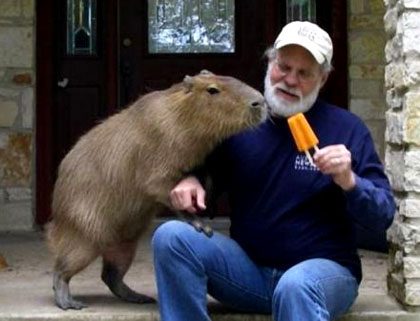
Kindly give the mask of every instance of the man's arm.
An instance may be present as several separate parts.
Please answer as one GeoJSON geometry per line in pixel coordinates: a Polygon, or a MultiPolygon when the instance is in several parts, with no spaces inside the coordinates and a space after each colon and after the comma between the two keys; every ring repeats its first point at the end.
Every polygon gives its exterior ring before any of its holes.
{"type": "Polygon", "coordinates": [[[379,158],[374,150],[373,143],[369,135],[361,146],[361,149],[358,156],[356,168],[352,169],[352,156],[350,151],[343,145],[334,145],[325,147],[319,150],[314,156],[314,162],[322,173],[330,175],[335,183],[342,188],[345,193],[347,200],[347,210],[360,225],[372,230],[383,231],[387,229],[392,222],[395,213],[396,207],[389,183],[384,173],[379,158]]]}

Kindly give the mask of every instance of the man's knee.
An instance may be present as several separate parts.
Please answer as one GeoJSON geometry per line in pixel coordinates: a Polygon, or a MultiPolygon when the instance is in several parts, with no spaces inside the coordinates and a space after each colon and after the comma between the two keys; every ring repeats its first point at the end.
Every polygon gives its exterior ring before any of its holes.
{"type": "Polygon", "coordinates": [[[295,270],[296,271],[286,271],[280,279],[275,289],[273,296],[274,300],[285,298],[292,300],[299,300],[305,297],[314,295],[318,291],[316,282],[310,279],[308,275],[295,270]]]}
{"type": "Polygon", "coordinates": [[[152,241],[152,247],[154,252],[161,252],[166,251],[171,248],[175,247],[182,236],[185,235],[187,229],[189,229],[189,225],[185,223],[180,221],[173,220],[164,223],[159,226],[158,227],[153,234],[152,241]]]}

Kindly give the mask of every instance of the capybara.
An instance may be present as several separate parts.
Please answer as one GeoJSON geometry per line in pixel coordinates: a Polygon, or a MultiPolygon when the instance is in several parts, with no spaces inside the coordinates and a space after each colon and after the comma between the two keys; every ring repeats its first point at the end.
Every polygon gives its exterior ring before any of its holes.
{"type": "Polygon", "coordinates": [[[47,242],[55,257],[53,284],[56,304],[63,309],[81,309],[87,305],[72,299],[69,288],[70,279],[99,256],[103,257],[102,279],[116,296],[131,302],[146,303],[155,301],[150,297],[134,292],[123,282],[123,278],[132,262],[139,237],[146,231],[154,216],[169,205],[169,192],[184,175],[198,166],[219,142],[234,134],[257,125],[263,120],[266,114],[264,98],[260,93],[235,78],[216,75],[203,70],[199,75],[185,77],[183,81],[165,90],[152,92],[141,97],[125,109],[102,122],[82,136],[61,162],[53,193],[52,210],[52,220],[47,228],[47,242]]]}

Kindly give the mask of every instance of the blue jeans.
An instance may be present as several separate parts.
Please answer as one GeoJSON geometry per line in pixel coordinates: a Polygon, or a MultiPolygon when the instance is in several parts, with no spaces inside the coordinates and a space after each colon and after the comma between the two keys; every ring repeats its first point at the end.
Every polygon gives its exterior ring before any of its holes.
{"type": "Polygon", "coordinates": [[[272,314],[275,321],[292,321],[333,320],[348,310],[357,296],[358,284],[356,280],[348,270],[335,262],[325,259],[311,259],[300,263],[285,271],[261,266],[254,263],[234,240],[217,232],[210,238],[198,232],[189,224],[177,221],[171,221],[160,225],[154,234],[152,242],[160,312],[162,321],[199,321],[210,320],[207,308],[207,293],[225,305],[238,310],[251,313],[272,314]]]}

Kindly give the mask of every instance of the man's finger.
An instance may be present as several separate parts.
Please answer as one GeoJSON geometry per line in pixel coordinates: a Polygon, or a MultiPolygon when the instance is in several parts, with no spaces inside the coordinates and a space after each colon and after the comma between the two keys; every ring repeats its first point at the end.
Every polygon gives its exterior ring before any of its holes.
{"type": "Polygon", "coordinates": [[[199,210],[204,210],[206,209],[205,200],[205,191],[202,189],[196,191],[196,204],[199,210]]]}

